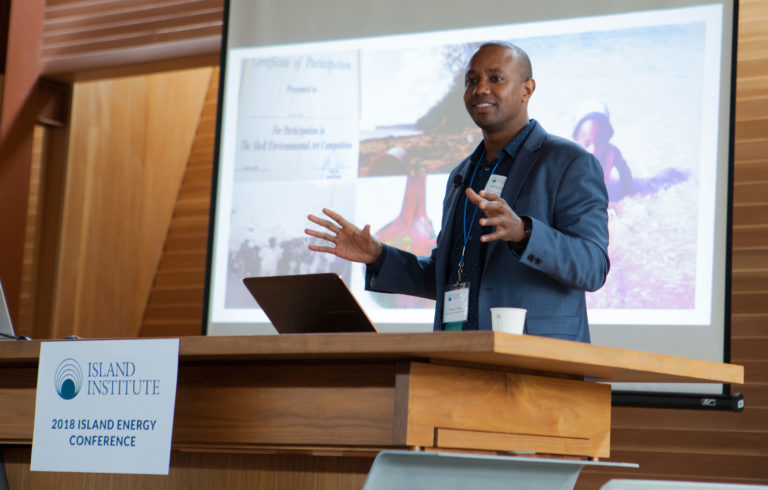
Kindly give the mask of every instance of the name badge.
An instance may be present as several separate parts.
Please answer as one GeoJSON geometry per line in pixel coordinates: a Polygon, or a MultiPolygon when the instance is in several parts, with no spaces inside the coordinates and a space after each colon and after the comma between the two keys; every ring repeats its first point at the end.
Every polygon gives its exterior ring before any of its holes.
{"type": "Polygon", "coordinates": [[[459,283],[461,284],[451,286],[447,288],[444,295],[443,314],[443,323],[460,322],[466,321],[468,317],[469,291],[469,283],[459,283]]]}
{"type": "Polygon", "coordinates": [[[485,192],[492,193],[496,195],[500,196],[502,190],[507,179],[507,177],[502,175],[493,174],[490,177],[484,189],[485,192]]]}

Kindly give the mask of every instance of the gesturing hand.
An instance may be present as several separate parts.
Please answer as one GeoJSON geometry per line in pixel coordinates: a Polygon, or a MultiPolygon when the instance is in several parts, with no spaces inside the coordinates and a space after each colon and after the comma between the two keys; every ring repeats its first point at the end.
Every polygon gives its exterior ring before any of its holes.
{"type": "Polygon", "coordinates": [[[370,232],[370,225],[367,225],[361,230],[333,211],[324,208],[322,213],[331,218],[334,222],[309,214],[308,219],[314,223],[323,227],[332,233],[327,233],[311,229],[304,229],[307,235],[324,240],[333,244],[333,246],[309,245],[309,251],[328,253],[347,260],[369,264],[375,263],[381,253],[383,246],[370,232]]]}
{"type": "Polygon", "coordinates": [[[491,233],[481,236],[481,241],[488,242],[495,240],[501,240],[515,242],[521,242],[525,237],[524,224],[521,218],[512,210],[504,199],[497,195],[483,191],[478,194],[468,187],[466,194],[471,202],[475,204],[484,212],[485,216],[478,221],[481,226],[494,226],[497,228],[491,233]]]}

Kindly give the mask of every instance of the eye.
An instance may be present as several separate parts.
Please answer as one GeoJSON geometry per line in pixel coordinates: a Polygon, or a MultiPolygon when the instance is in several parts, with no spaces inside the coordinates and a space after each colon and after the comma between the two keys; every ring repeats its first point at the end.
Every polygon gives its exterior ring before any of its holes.
{"type": "Polygon", "coordinates": [[[469,79],[465,79],[465,87],[476,84],[477,83],[476,79],[472,78],[467,78],[469,79]]]}
{"type": "Polygon", "coordinates": [[[492,76],[491,79],[492,82],[500,82],[504,81],[504,78],[501,76],[495,75],[497,76],[492,76]]]}

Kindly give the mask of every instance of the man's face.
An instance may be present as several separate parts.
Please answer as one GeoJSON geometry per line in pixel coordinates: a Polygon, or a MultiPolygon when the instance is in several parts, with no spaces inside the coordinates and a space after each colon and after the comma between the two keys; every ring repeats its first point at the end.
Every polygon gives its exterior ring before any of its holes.
{"type": "Polygon", "coordinates": [[[486,46],[478,51],[473,57],[465,77],[465,87],[464,100],[467,111],[477,126],[487,132],[519,131],[528,121],[527,110],[527,102],[533,91],[534,85],[532,79],[525,80],[521,64],[506,48],[499,46],[486,46]]]}

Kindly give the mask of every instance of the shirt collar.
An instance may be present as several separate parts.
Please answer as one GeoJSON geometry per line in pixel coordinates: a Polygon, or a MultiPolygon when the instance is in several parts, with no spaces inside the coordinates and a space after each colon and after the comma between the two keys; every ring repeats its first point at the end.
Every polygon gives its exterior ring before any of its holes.
{"type": "Polygon", "coordinates": [[[528,136],[535,126],[537,122],[533,119],[530,119],[527,125],[517,134],[513,140],[506,145],[502,150],[506,153],[509,158],[514,159],[528,136]]]}
{"type": "MultiPolygon", "coordinates": [[[[536,125],[537,123],[534,119],[530,119],[528,123],[500,152],[505,152],[506,156],[502,156],[502,160],[507,158],[514,159],[528,136],[536,125]]],[[[470,158],[472,164],[477,165],[484,152],[485,147],[483,142],[481,142],[472,154],[470,158]]]]}

